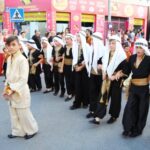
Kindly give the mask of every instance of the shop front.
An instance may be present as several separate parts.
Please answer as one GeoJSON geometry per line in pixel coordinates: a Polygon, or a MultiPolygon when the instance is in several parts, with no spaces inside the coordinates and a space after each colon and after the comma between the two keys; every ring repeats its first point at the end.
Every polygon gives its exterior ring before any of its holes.
{"type": "Polygon", "coordinates": [[[134,28],[137,33],[139,31],[137,30],[144,29],[144,19],[134,18],[134,28]]]}
{"type": "Polygon", "coordinates": [[[46,12],[25,12],[24,19],[26,21],[19,23],[15,23],[15,28],[19,31],[25,30],[27,33],[27,38],[31,38],[34,34],[35,30],[39,30],[40,31],[42,36],[44,36],[46,27],[46,12]]]}
{"type": "MultiPolygon", "coordinates": [[[[41,34],[44,35],[47,29],[47,12],[49,12],[51,7],[50,6],[50,1],[45,0],[41,1],[33,0],[19,0],[11,1],[13,0],[8,0],[5,2],[5,6],[8,8],[23,8],[25,13],[24,16],[24,22],[18,23],[16,23],[12,24],[11,32],[13,28],[17,28],[19,30],[17,31],[25,30],[28,32],[27,37],[30,38],[34,35],[34,31],[36,30],[40,30],[41,34]]],[[[6,11],[5,19],[6,19],[10,20],[9,16],[9,12],[6,11]]],[[[7,29],[7,24],[3,27],[6,27],[7,29]]]]}
{"type": "MultiPolygon", "coordinates": [[[[82,1],[76,0],[47,0],[39,1],[35,0],[29,1],[25,1],[15,0],[15,2],[11,0],[6,0],[6,7],[15,7],[24,8],[25,12],[25,22],[21,24],[21,29],[32,27],[33,29],[28,36],[32,36],[31,35],[35,29],[40,29],[42,33],[47,30],[54,30],[58,32],[63,32],[66,27],[70,28],[72,33],[75,33],[82,29],[90,28],[94,31],[100,31],[103,35],[107,33],[108,27],[108,1],[104,0],[86,0],[82,1]]],[[[111,10],[112,18],[112,27],[116,30],[123,29],[123,30],[136,28],[135,29],[143,28],[146,34],[147,20],[147,7],[138,5],[128,4],[112,0],[112,6],[111,10]]],[[[6,15],[6,21],[9,16],[6,15]]]]}
{"type": "Polygon", "coordinates": [[[65,30],[65,28],[69,28],[70,26],[70,13],[64,12],[56,12],[56,32],[64,32],[65,30]]]}
{"type": "MultiPolygon", "coordinates": [[[[125,4],[123,1],[122,3],[116,2],[112,2],[112,6],[111,10],[112,16],[112,21],[111,23],[112,27],[115,31],[120,30],[131,30],[135,29],[135,31],[140,30],[138,29],[143,29],[145,33],[145,37],[146,36],[147,24],[147,14],[148,8],[146,6],[142,6],[130,4],[125,4]]],[[[108,27],[107,30],[105,27],[105,34],[107,34],[108,27]]],[[[107,22],[108,18],[107,16],[106,19],[106,24],[107,22]]],[[[106,10],[105,14],[107,14],[108,11],[106,10]]]]}
{"type": "Polygon", "coordinates": [[[105,7],[108,5],[105,5],[106,1],[104,0],[92,0],[94,1],[86,0],[82,1],[76,0],[52,0],[51,3],[51,9],[52,13],[51,17],[52,21],[50,26],[51,26],[53,30],[57,30],[58,32],[58,27],[59,25],[61,31],[63,29],[61,28],[67,27],[67,23],[70,28],[72,33],[75,33],[81,30],[91,29],[93,31],[102,31],[104,27],[104,17],[105,7]],[[60,12],[67,12],[69,13],[69,17],[64,16],[62,20],[61,18],[61,22],[57,19],[58,14],[57,13],[60,12]]]}
{"type": "MultiPolygon", "coordinates": [[[[92,0],[94,1],[88,0],[81,1],[75,0],[74,1],[68,0],[52,0],[52,5],[51,3],[52,8],[52,12],[53,12],[51,17],[53,21],[51,23],[51,28],[52,26],[54,30],[57,27],[58,30],[58,26],[54,24],[58,21],[55,19],[56,12],[69,12],[70,14],[70,23],[66,22],[62,22],[64,23],[68,23],[69,24],[71,28],[71,32],[74,33],[78,31],[78,30],[82,30],[88,28],[92,29],[94,31],[99,31],[103,33],[105,36],[108,32],[109,27],[108,18],[108,1],[102,0],[92,0]]],[[[120,1],[121,2],[112,1],[112,5],[111,9],[112,19],[111,25],[114,30],[116,31],[121,30],[125,30],[123,31],[130,29],[131,31],[134,27],[136,29],[143,28],[146,34],[146,29],[147,23],[146,25],[147,17],[147,7],[145,6],[136,5],[123,3],[120,1]]]]}
{"type": "Polygon", "coordinates": [[[129,21],[128,23],[128,18],[122,17],[114,17],[114,15],[111,19],[111,26],[109,26],[108,17],[105,17],[105,32],[106,30],[105,34],[107,34],[104,36],[108,36],[107,35],[108,28],[112,28],[116,33],[119,31],[126,31],[128,29],[128,25],[129,21]]]}
{"type": "Polygon", "coordinates": [[[95,31],[95,24],[96,20],[95,22],[96,18],[95,16],[97,15],[89,14],[82,14],[81,17],[82,18],[81,21],[81,26],[82,28],[80,29],[84,30],[89,29],[93,31],[95,31]]]}

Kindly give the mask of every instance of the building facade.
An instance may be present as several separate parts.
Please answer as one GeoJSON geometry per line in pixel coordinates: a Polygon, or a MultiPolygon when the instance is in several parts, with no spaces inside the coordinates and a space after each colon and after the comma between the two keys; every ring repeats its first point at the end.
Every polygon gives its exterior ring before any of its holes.
{"type": "MultiPolygon", "coordinates": [[[[69,0],[17,0],[13,1],[11,0],[7,0],[3,6],[5,8],[3,12],[0,16],[0,23],[3,22],[3,28],[7,28],[10,32],[14,28],[21,30],[25,30],[29,31],[31,37],[34,33],[34,29],[40,29],[43,34],[45,31],[54,30],[60,32],[64,31],[65,28],[68,27],[70,28],[72,33],[74,33],[82,29],[90,28],[94,31],[99,31],[106,35],[109,24],[108,19],[108,0],[69,0]],[[10,22],[9,13],[9,8],[13,8],[24,8],[25,12],[25,21],[22,23],[16,23],[14,24],[10,22]]],[[[146,6],[137,5],[129,3],[123,3],[119,0],[112,0],[111,8],[112,20],[111,24],[113,29],[118,30],[122,29],[124,30],[136,28],[135,29],[143,28],[146,34],[147,24],[148,7],[146,6]]],[[[1,4],[5,0],[0,0],[1,4]]]]}

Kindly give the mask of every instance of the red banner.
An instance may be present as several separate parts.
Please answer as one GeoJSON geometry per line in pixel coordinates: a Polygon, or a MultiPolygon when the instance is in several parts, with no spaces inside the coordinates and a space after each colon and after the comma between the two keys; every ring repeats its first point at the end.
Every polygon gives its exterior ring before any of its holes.
{"type": "Polygon", "coordinates": [[[3,21],[3,25],[4,29],[8,29],[8,33],[11,33],[12,31],[12,25],[10,21],[10,16],[8,12],[4,12],[3,15],[3,20],[6,20],[4,21],[3,21]]]}

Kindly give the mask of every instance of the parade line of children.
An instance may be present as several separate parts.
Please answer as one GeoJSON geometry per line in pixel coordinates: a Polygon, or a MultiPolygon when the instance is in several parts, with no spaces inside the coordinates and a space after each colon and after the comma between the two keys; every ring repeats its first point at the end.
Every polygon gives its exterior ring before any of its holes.
{"type": "Polygon", "coordinates": [[[141,135],[146,124],[149,107],[149,85],[150,63],[150,52],[148,49],[148,43],[144,38],[140,38],[135,41],[133,54],[131,54],[128,42],[122,44],[119,35],[111,35],[104,46],[103,37],[100,32],[96,32],[91,35],[83,31],[81,31],[75,35],[68,33],[64,39],[59,35],[55,36],[50,44],[47,37],[41,38],[41,49],[38,48],[36,42],[32,40],[21,39],[16,36],[9,36],[6,40],[4,52],[7,54],[7,64],[5,61],[5,77],[6,75],[5,87],[3,95],[5,99],[9,102],[9,106],[11,119],[12,131],[10,135],[8,135],[9,138],[24,137],[25,139],[29,139],[35,136],[38,132],[38,125],[30,110],[30,103],[31,99],[30,92],[42,91],[41,73],[43,72],[45,81],[46,89],[44,92],[45,95],[51,92],[57,97],[59,93],[60,98],[65,97],[65,92],[67,96],[65,99],[66,102],[74,99],[70,108],[72,110],[83,108],[89,108],[86,118],[91,119],[90,123],[98,125],[106,115],[108,105],[110,104],[109,111],[110,117],[107,123],[111,124],[116,122],[120,114],[122,97],[122,89],[125,84],[127,94],[127,103],[124,111],[122,123],[124,128],[122,135],[126,137],[136,137],[141,135]]]}

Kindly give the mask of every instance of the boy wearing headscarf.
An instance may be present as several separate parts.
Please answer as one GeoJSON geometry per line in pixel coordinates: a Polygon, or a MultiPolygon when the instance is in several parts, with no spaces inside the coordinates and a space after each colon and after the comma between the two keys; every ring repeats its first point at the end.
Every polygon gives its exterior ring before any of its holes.
{"type": "Polygon", "coordinates": [[[52,54],[53,60],[53,64],[54,68],[53,66],[54,78],[54,87],[55,89],[54,94],[55,96],[58,95],[60,89],[61,87],[61,90],[60,97],[64,97],[65,91],[64,75],[64,73],[62,67],[63,63],[62,60],[63,62],[64,47],[64,43],[61,37],[57,36],[55,36],[53,40],[54,44],[52,54]]]}
{"type": "Polygon", "coordinates": [[[122,88],[122,78],[119,77],[121,71],[125,68],[126,62],[126,55],[123,49],[121,43],[121,39],[116,35],[114,35],[109,38],[109,45],[104,54],[102,61],[102,75],[103,79],[100,96],[100,100],[97,105],[97,109],[93,120],[91,122],[95,124],[100,124],[100,119],[103,119],[105,116],[107,111],[107,107],[109,102],[110,97],[111,99],[109,114],[111,115],[109,120],[106,122],[109,124],[111,124],[115,122],[119,116],[121,108],[121,104],[122,88]]]}
{"type": "Polygon", "coordinates": [[[41,53],[38,49],[36,45],[34,40],[30,40],[28,41],[27,42],[27,46],[29,50],[29,55],[28,59],[29,63],[29,86],[31,90],[31,92],[40,91],[41,91],[42,87],[41,79],[40,75],[42,71],[41,69],[41,65],[40,65],[43,60],[43,57],[41,53]]]}
{"type": "Polygon", "coordinates": [[[45,89],[44,94],[48,93],[53,91],[53,71],[52,56],[52,47],[49,43],[47,38],[45,37],[44,36],[41,40],[41,47],[42,51],[41,52],[43,56],[43,65],[42,65],[44,73],[44,77],[46,86],[46,91],[45,89]]]}
{"type": "Polygon", "coordinates": [[[80,108],[82,105],[84,109],[88,107],[88,94],[87,90],[88,86],[88,72],[87,74],[88,66],[88,54],[86,54],[90,51],[90,47],[86,42],[86,33],[82,31],[78,33],[76,37],[77,37],[76,41],[73,46],[72,53],[73,51],[73,66],[75,74],[75,100],[70,108],[72,110],[80,108]]]}
{"type": "Polygon", "coordinates": [[[73,58],[72,48],[74,43],[74,36],[71,34],[67,34],[65,38],[66,44],[64,48],[63,63],[62,67],[64,71],[65,78],[66,84],[67,93],[68,95],[66,99],[64,100],[67,101],[71,100],[74,94],[74,74],[72,66],[73,58]]]}
{"type": "Polygon", "coordinates": [[[90,105],[89,112],[86,117],[89,118],[94,117],[94,113],[96,112],[97,104],[99,96],[99,94],[102,82],[102,69],[101,71],[102,65],[102,58],[104,54],[105,50],[105,47],[104,47],[102,34],[99,32],[94,32],[92,36],[92,49],[90,53],[89,62],[89,77],[90,75],[89,96],[90,97],[89,99],[90,105]]]}
{"type": "Polygon", "coordinates": [[[141,135],[146,124],[149,108],[149,84],[150,64],[150,53],[148,49],[148,44],[146,40],[142,38],[135,41],[135,54],[130,57],[127,67],[127,70],[122,74],[127,74],[131,76],[129,92],[128,99],[128,101],[125,108],[123,118],[123,127],[124,129],[123,136],[127,136],[134,137],[141,135]]]}

